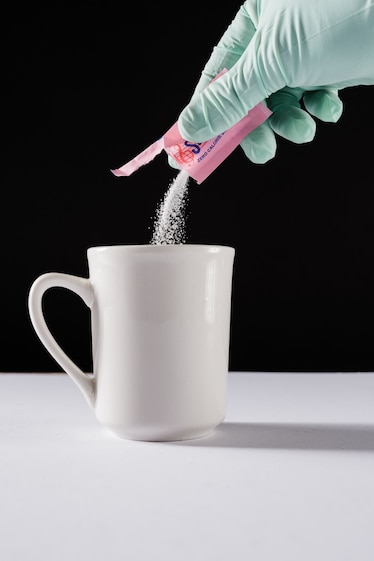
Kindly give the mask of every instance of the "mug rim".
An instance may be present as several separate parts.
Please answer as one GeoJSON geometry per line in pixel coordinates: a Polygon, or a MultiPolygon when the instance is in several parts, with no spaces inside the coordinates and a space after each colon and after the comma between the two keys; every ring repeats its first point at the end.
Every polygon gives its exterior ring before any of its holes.
{"type": "Polygon", "coordinates": [[[132,244],[107,244],[91,246],[87,248],[87,253],[93,253],[116,252],[122,251],[131,252],[137,252],[141,251],[146,252],[174,252],[203,250],[212,253],[216,253],[223,250],[229,250],[235,252],[235,248],[233,246],[222,244],[214,244],[196,243],[190,244],[186,243],[182,244],[132,244]]]}

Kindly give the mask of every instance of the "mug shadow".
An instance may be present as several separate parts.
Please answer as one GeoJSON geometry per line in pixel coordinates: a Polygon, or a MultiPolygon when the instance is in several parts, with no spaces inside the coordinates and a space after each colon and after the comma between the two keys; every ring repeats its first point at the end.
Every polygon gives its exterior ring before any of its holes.
{"type": "Polygon", "coordinates": [[[374,451],[374,425],[314,424],[272,423],[252,423],[224,422],[211,434],[198,439],[172,442],[176,445],[200,447],[233,448],[264,449],[300,450],[328,450],[365,451],[370,452],[374,451]]]}

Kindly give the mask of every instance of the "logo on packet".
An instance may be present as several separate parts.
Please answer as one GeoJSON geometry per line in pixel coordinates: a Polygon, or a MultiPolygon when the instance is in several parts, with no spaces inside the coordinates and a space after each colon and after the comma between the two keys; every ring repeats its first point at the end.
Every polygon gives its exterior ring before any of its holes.
{"type": "Polygon", "coordinates": [[[199,154],[201,150],[201,144],[193,144],[187,141],[182,144],[178,144],[169,147],[169,153],[175,160],[179,164],[194,165],[195,160],[195,156],[199,154]]]}

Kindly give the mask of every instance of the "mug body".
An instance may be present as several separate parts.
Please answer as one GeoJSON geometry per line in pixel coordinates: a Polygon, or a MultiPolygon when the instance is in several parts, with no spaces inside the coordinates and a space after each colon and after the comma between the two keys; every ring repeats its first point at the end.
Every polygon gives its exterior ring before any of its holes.
{"type": "Polygon", "coordinates": [[[229,355],[232,281],[234,249],[226,246],[185,245],[133,245],[93,247],[88,249],[89,276],[93,291],[93,301],[91,306],[93,363],[96,394],[95,410],[98,420],[119,437],[140,440],[162,441],[195,438],[208,434],[224,419],[226,411],[226,395],[229,355]]]}

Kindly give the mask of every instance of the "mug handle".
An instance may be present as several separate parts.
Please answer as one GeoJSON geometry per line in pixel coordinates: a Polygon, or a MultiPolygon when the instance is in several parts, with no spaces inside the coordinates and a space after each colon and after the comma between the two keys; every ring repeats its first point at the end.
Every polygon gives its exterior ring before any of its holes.
{"type": "Polygon", "coordinates": [[[86,374],[68,357],[58,344],[48,328],[43,314],[42,303],[44,293],[50,288],[59,287],[65,288],[77,294],[91,310],[92,307],[94,294],[92,285],[89,279],[62,273],[52,272],[43,274],[36,279],[31,286],[28,299],[28,306],[31,322],[39,338],[51,355],[73,380],[79,388],[92,408],[94,407],[95,395],[95,384],[94,377],[86,374]]]}

